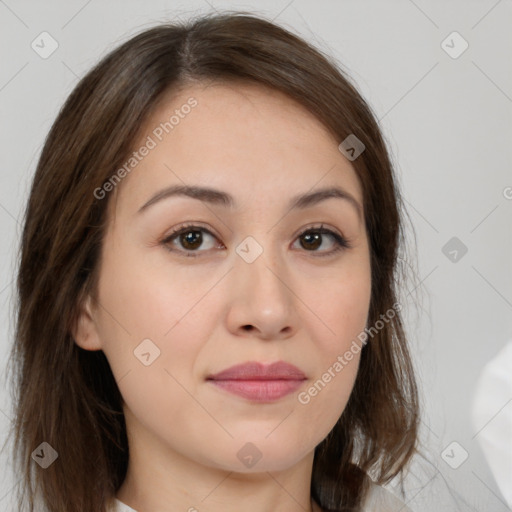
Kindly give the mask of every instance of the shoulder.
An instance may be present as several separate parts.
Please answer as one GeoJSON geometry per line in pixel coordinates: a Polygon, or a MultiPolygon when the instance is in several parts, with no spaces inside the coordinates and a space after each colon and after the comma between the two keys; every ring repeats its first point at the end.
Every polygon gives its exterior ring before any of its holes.
{"type": "Polygon", "coordinates": [[[372,482],[368,495],[363,505],[363,512],[413,512],[405,503],[389,490],[379,485],[372,482]]]}

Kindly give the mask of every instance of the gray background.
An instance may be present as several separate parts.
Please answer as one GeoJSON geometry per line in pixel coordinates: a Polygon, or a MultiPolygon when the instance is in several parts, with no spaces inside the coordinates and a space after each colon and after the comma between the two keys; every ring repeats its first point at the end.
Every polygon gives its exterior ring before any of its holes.
{"type": "MultiPolygon", "coordinates": [[[[408,305],[407,325],[422,391],[422,441],[427,460],[417,459],[406,484],[409,506],[416,512],[466,510],[501,512],[508,510],[478,444],[478,430],[484,425],[472,425],[470,411],[477,377],[483,366],[512,338],[512,201],[505,191],[512,186],[511,160],[512,104],[512,1],[451,1],[401,0],[389,1],[330,1],[278,0],[247,3],[219,0],[182,2],[160,0],[130,1],[51,1],[47,2],[0,0],[1,67],[0,72],[0,225],[2,236],[0,255],[1,348],[6,355],[12,341],[13,280],[23,208],[43,141],[61,105],[79,79],[102,56],[135,33],[162,20],[170,20],[217,9],[241,9],[265,15],[297,33],[336,58],[349,73],[374,110],[387,139],[417,239],[410,249],[415,278],[403,292],[408,305]],[[42,59],[30,46],[43,31],[48,31],[60,46],[48,59],[42,59]],[[452,31],[458,31],[470,46],[457,59],[448,55],[440,44],[452,31]],[[455,440],[470,456],[457,470],[447,464],[440,453],[455,440]],[[454,263],[441,250],[453,236],[467,247],[468,252],[454,263]]],[[[12,510],[12,490],[17,478],[8,470],[0,474],[0,510],[12,510]]],[[[4,385],[0,391],[0,434],[2,442],[8,432],[11,410],[9,390],[4,385]]],[[[9,450],[0,455],[0,467],[9,466],[9,450]]],[[[461,48],[461,42],[448,38],[453,53],[461,48]]],[[[0,366],[3,376],[8,359],[4,356],[0,366]]]]}

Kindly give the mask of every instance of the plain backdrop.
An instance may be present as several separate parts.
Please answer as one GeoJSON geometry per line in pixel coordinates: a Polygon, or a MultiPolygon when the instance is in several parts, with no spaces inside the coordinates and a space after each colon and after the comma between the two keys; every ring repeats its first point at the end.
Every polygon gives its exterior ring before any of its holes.
{"type": "MultiPolygon", "coordinates": [[[[262,14],[297,33],[333,57],[349,73],[376,114],[389,145],[416,238],[410,237],[411,265],[416,264],[415,279],[404,292],[407,326],[422,392],[422,442],[428,461],[417,459],[407,480],[408,505],[416,512],[466,510],[486,512],[504,512],[508,509],[478,443],[478,434],[485,425],[472,425],[471,406],[477,377],[486,362],[492,359],[512,336],[512,188],[512,71],[511,0],[454,1],[398,0],[376,1],[282,0],[244,2],[211,0],[180,2],[168,0],[122,1],[28,1],[0,0],[0,164],[0,293],[1,311],[0,350],[6,355],[12,343],[14,276],[23,209],[42,144],[58,110],[81,76],[109,51],[134,34],[157,23],[218,10],[243,10],[262,14]],[[59,44],[54,53],[44,60],[30,45],[45,31],[59,44]]],[[[8,449],[0,458],[0,510],[14,510],[11,500],[17,479],[11,472],[8,449]]],[[[7,435],[11,412],[9,389],[0,389],[0,441],[7,435]]],[[[487,422],[495,421],[500,413],[498,406],[487,422]]],[[[2,376],[8,363],[7,355],[1,360],[2,376]]]]}

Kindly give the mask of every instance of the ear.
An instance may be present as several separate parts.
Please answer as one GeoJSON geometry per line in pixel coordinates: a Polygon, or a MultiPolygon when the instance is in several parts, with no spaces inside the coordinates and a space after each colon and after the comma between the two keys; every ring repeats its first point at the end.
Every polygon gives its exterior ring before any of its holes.
{"type": "Polygon", "coordinates": [[[102,347],[94,317],[91,296],[89,294],[82,302],[79,308],[79,312],[75,323],[72,329],[72,335],[77,345],[83,349],[92,351],[101,350],[102,347]]]}

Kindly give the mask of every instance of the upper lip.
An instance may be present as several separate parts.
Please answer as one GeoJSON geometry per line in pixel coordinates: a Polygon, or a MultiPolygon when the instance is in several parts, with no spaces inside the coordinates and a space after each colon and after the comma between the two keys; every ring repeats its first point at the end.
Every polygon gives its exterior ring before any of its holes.
{"type": "Polygon", "coordinates": [[[254,361],[232,366],[218,373],[207,376],[207,380],[302,380],[306,379],[306,375],[298,368],[291,364],[281,361],[269,364],[265,364],[254,361]]]}

